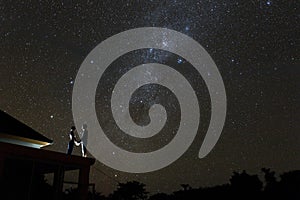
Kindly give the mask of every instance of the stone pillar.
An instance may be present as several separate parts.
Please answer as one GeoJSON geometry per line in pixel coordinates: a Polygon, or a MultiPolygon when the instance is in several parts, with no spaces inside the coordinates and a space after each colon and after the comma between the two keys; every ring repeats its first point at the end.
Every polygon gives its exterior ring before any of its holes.
{"type": "Polygon", "coordinates": [[[88,166],[81,168],[79,172],[78,188],[79,190],[80,200],[86,200],[88,199],[88,195],[89,179],[89,175],[90,167],[88,166]]]}

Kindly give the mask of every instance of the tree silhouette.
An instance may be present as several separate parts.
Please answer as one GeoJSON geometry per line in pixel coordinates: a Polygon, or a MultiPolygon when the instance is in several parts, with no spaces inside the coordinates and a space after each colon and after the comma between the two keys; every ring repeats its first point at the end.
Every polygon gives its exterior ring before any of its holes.
{"type": "Polygon", "coordinates": [[[284,174],[280,175],[281,180],[278,184],[278,188],[277,189],[279,192],[281,197],[283,197],[287,199],[300,199],[300,171],[289,171],[291,172],[282,173],[284,174]]]}
{"type": "Polygon", "coordinates": [[[145,188],[145,184],[137,182],[138,181],[130,181],[132,182],[123,183],[119,183],[117,190],[112,193],[109,198],[111,199],[118,200],[143,200],[147,199],[148,195],[147,197],[148,192],[146,192],[145,188]]]}
{"type": "Polygon", "coordinates": [[[264,188],[269,187],[273,187],[271,186],[276,185],[277,181],[275,176],[275,172],[270,170],[269,168],[267,169],[268,168],[263,168],[260,170],[264,173],[264,177],[266,182],[266,187],[264,188]]]}
{"type": "Polygon", "coordinates": [[[233,175],[230,180],[231,185],[231,189],[234,195],[235,194],[242,194],[248,197],[258,196],[262,189],[263,184],[262,183],[259,179],[257,175],[250,175],[245,172],[245,169],[242,173],[234,172],[233,175]]]}
{"type": "Polygon", "coordinates": [[[263,168],[260,170],[264,173],[264,177],[266,185],[265,184],[264,191],[264,196],[267,197],[274,197],[278,195],[279,194],[275,194],[279,192],[277,189],[278,189],[278,181],[277,181],[275,176],[275,172],[270,170],[269,168],[263,168]]]}
{"type": "MultiPolygon", "coordinates": [[[[265,168],[260,169],[264,174],[265,184],[264,188],[262,182],[257,175],[251,175],[242,170],[242,173],[234,172],[230,179],[230,183],[211,187],[199,188],[193,188],[188,184],[181,184],[182,189],[169,194],[160,193],[151,195],[148,199],[148,193],[145,189],[145,184],[134,181],[123,183],[119,183],[118,187],[108,198],[100,194],[89,194],[89,200],[166,200],[180,200],[184,199],[193,200],[204,199],[208,198],[213,199],[229,198],[240,199],[246,199],[263,198],[270,199],[274,198],[287,199],[300,199],[300,171],[292,171],[281,174],[280,178],[276,179],[275,172],[265,168]]],[[[71,189],[67,195],[65,195],[65,200],[69,199],[76,200],[78,196],[76,189],[71,189]]]]}

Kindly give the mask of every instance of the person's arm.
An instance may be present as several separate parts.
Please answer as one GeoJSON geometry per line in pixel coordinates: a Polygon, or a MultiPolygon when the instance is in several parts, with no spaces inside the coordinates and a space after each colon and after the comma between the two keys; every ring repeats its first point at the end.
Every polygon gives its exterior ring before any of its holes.
{"type": "Polygon", "coordinates": [[[81,140],[77,140],[76,135],[75,137],[75,132],[74,134],[74,141],[76,146],[79,146],[81,144],[81,140]]]}
{"type": "Polygon", "coordinates": [[[78,141],[74,140],[76,146],[79,146],[81,143],[81,141],[78,141]]]}

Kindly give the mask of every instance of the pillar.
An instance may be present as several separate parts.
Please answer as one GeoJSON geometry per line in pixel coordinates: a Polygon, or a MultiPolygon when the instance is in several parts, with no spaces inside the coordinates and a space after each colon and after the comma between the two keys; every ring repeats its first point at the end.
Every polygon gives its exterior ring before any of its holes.
{"type": "Polygon", "coordinates": [[[60,200],[62,197],[61,198],[63,188],[64,176],[64,167],[62,166],[58,166],[58,167],[54,174],[54,179],[53,183],[54,189],[54,198],[52,199],[56,200],[60,200]]]}
{"type": "Polygon", "coordinates": [[[78,190],[79,189],[80,200],[86,200],[88,199],[88,195],[89,179],[89,175],[90,167],[88,166],[81,168],[79,172],[79,179],[78,183],[79,181],[78,188],[79,186],[78,190]]]}

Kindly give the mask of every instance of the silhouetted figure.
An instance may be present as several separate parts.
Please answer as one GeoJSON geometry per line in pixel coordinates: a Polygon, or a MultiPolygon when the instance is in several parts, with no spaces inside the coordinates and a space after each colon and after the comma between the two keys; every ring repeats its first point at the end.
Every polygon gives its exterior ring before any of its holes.
{"type": "Polygon", "coordinates": [[[87,148],[86,150],[88,135],[87,124],[83,124],[82,126],[81,139],[81,147],[82,155],[83,157],[87,157],[87,148]]]}
{"type": "Polygon", "coordinates": [[[69,139],[70,139],[68,144],[67,155],[71,155],[73,150],[74,146],[75,145],[79,146],[80,144],[76,139],[75,134],[76,130],[75,126],[72,126],[70,131],[69,134],[69,139]]]}

